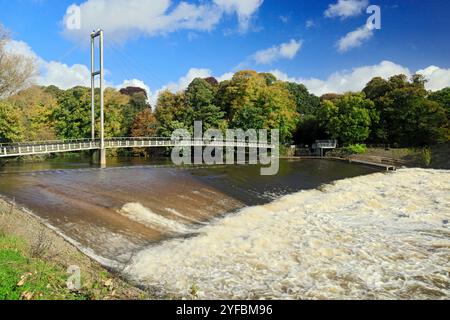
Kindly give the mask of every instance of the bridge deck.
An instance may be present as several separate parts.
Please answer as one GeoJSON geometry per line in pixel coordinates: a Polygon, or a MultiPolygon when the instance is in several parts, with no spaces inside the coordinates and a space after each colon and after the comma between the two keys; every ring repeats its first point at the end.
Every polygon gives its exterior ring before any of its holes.
{"type": "MultiPolygon", "coordinates": [[[[141,148],[164,147],[173,147],[177,146],[181,147],[188,146],[194,147],[199,146],[224,147],[259,148],[272,149],[276,147],[270,144],[241,141],[213,141],[215,142],[194,139],[186,141],[177,141],[166,138],[154,137],[149,138],[113,138],[105,139],[105,149],[120,148],[141,148]]],[[[78,140],[54,141],[28,142],[24,143],[4,144],[0,144],[0,158],[57,153],[96,150],[100,150],[100,140],[84,139],[78,140]]]]}

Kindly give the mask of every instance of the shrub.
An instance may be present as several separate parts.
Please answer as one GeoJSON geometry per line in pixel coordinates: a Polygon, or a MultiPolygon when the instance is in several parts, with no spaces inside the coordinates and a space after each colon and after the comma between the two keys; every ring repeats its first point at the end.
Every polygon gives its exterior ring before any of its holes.
{"type": "Polygon", "coordinates": [[[432,153],[430,149],[428,148],[424,148],[421,153],[422,164],[427,167],[429,167],[431,165],[432,159],[432,153]]]}
{"type": "Polygon", "coordinates": [[[354,145],[350,145],[345,148],[346,151],[352,154],[363,154],[367,152],[367,149],[366,145],[362,144],[352,144],[354,145]]]}

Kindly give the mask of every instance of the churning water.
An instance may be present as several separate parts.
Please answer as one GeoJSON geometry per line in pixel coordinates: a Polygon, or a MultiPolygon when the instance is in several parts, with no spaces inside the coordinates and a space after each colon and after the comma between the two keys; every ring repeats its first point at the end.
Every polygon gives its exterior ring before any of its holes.
{"type": "Polygon", "coordinates": [[[284,197],[269,204],[246,208],[201,229],[199,237],[171,240],[142,251],[138,254],[128,272],[142,281],[163,292],[188,298],[195,286],[199,298],[242,299],[279,298],[284,299],[339,299],[343,298],[370,299],[450,298],[450,172],[412,169],[390,174],[378,174],[339,181],[320,190],[305,191],[284,197]]]}
{"type": "Polygon", "coordinates": [[[51,167],[49,171],[38,171],[0,174],[0,193],[16,200],[102,263],[130,263],[125,273],[164,296],[169,295],[191,298],[193,289],[199,298],[277,298],[286,299],[356,298],[450,298],[450,171],[407,169],[394,173],[374,173],[373,169],[332,161],[306,160],[302,161],[282,161],[279,176],[261,178],[258,166],[212,167],[175,169],[166,167],[128,166],[102,170],[75,165],[51,167]]]}

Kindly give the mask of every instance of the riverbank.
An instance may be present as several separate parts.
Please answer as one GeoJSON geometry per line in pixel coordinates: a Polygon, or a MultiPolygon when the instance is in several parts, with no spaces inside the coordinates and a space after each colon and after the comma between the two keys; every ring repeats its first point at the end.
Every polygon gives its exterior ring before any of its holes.
{"type": "Polygon", "coordinates": [[[150,298],[149,294],[127,283],[119,278],[117,274],[109,272],[100,265],[83,254],[74,246],[43,224],[36,218],[7,201],[0,199],[0,299],[13,299],[35,300],[43,299],[97,300],[146,299],[150,298]],[[70,276],[67,271],[70,266],[75,269],[79,267],[81,278],[81,289],[69,290],[66,283],[70,276]]]}
{"type": "MultiPolygon", "coordinates": [[[[387,165],[394,166],[398,168],[402,167],[417,168],[443,169],[448,170],[450,169],[450,143],[444,143],[424,148],[392,148],[388,149],[380,148],[368,148],[365,153],[352,155],[345,157],[347,160],[362,161],[376,163],[383,165],[387,165]]],[[[339,155],[339,150],[329,153],[330,156],[339,155]]]]}

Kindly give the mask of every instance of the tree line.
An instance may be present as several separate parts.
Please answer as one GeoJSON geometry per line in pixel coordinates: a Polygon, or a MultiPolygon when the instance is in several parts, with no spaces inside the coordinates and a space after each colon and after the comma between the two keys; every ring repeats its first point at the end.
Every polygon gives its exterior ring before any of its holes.
{"type": "MultiPolygon", "coordinates": [[[[119,90],[109,88],[105,90],[105,136],[113,137],[171,136],[173,130],[181,128],[192,130],[194,121],[201,120],[205,129],[214,128],[224,130],[228,128],[255,129],[280,129],[281,143],[309,145],[318,139],[336,139],[343,145],[362,143],[379,143],[403,146],[422,146],[448,141],[450,137],[450,87],[434,92],[425,90],[425,79],[418,74],[409,79],[404,75],[397,75],[388,79],[374,78],[361,91],[342,94],[328,94],[318,97],[310,93],[303,84],[279,81],[271,74],[252,71],[239,71],[230,80],[219,82],[214,78],[195,78],[185,90],[175,93],[167,91],[160,93],[155,107],[149,106],[147,94],[143,89],[130,87],[119,90]]],[[[0,100],[0,139],[2,143],[11,142],[89,138],[91,127],[91,105],[90,88],[78,87],[62,90],[54,86],[45,87],[33,86],[0,100]]]]}

